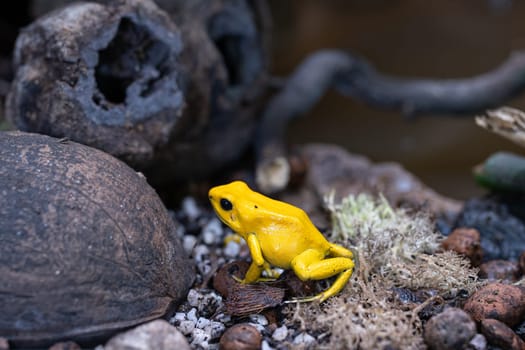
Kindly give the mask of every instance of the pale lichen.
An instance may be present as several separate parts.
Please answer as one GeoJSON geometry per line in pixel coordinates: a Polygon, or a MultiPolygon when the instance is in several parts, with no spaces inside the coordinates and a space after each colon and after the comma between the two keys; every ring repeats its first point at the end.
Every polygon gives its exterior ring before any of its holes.
{"type": "Polygon", "coordinates": [[[471,268],[467,260],[453,252],[440,252],[441,234],[437,233],[429,216],[422,213],[410,214],[404,210],[392,208],[383,197],[375,199],[367,195],[350,196],[335,204],[332,196],[327,197],[326,204],[332,215],[333,229],[328,238],[356,251],[358,256],[358,264],[353,277],[343,291],[323,304],[314,303],[292,306],[286,311],[305,329],[315,332],[324,333],[329,332],[328,341],[320,341],[315,348],[373,349],[390,348],[415,349],[425,349],[422,335],[422,323],[418,316],[419,307],[415,304],[411,307],[400,308],[393,295],[392,288],[399,287],[413,290],[424,289],[433,289],[437,296],[452,294],[460,290],[471,292],[478,286],[476,270],[471,268]]]}

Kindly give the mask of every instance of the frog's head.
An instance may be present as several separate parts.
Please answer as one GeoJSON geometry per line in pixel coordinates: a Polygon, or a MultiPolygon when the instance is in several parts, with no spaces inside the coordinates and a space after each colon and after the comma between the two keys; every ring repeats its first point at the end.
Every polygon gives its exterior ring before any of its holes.
{"type": "Polygon", "coordinates": [[[216,213],[221,220],[223,222],[233,230],[242,236],[245,233],[242,214],[244,205],[246,198],[252,192],[248,186],[242,181],[235,181],[225,185],[214,187],[209,191],[209,199],[216,213]]]}

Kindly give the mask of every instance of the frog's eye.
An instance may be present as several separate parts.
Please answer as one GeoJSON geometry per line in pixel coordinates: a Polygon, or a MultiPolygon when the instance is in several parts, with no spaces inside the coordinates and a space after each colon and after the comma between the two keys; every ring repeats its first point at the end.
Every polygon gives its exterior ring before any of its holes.
{"type": "Polygon", "coordinates": [[[223,197],[220,201],[220,205],[223,210],[228,211],[229,211],[233,209],[233,204],[228,200],[224,198],[223,197]]]}

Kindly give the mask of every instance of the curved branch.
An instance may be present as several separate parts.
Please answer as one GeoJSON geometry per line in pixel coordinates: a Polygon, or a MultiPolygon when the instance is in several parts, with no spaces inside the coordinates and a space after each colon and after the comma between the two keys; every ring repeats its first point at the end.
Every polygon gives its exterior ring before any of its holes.
{"type": "Polygon", "coordinates": [[[334,88],[341,93],[372,106],[403,111],[404,115],[433,114],[444,113],[458,115],[465,115],[500,105],[525,89],[525,51],[515,52],[497,68],[489,72],[473,77],[461,79],[406,79],[380,74],[362,59],[339,50],[323,50],[315,53],[306,58],[290,77],[283,88],[269,103],[263,113],[256,141],[257,161],[257,181],[261,190],[271,192],[284,188],[288,182],[289,172],[287,165],[284,143],[286,127],[291,120],[311,109],[329,88],[334,88]]]}

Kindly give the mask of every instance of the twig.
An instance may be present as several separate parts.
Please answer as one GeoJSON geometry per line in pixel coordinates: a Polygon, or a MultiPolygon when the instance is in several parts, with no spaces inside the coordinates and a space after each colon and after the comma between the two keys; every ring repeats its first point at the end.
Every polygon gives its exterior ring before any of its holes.
{"type": "Polygon", "coordinates": [[[497,106],[525,89],[525,51],[517,51],[498,67],[491,71],[471,78],[434,80],[428,79],[405,79],[380,74],[365,61],[351,54],[335,50],[323,50],[315,53],[306,58],[290,77],[284,87],[269,103],[263,113],[256,141],[257,163],[257,182],[262,191],[270,192],[279,190],[285,187],[289,179],[289,166],[286,161],[286,148],[284,143],[286,127],[290,121],[311,109],[329,88],[334,88],[342,94],[376,107],[398,110],[409,116],[444,113],[458,115],[464,115],[497,106]]]}

